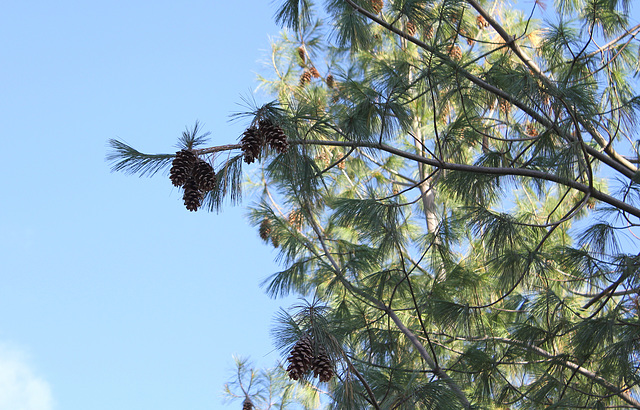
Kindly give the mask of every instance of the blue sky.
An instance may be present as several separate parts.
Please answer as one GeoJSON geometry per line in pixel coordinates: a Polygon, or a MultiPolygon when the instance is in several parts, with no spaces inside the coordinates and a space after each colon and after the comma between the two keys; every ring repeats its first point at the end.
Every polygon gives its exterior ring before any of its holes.
{"type": "Polygon", "coordinates": [[[273,22],[274,7],[270,2],[190,1],[62,1],[5,1],[0,19],[0,136],[4,153],[0,166],[4,180],[0,216],[0,410],[202,409],[237,408],[240,404],[222,405],[222,385],[232,368],[232,354],[251,356],[258,364],[271,365],[278,359],[268,331],[276,311],[291,301],[272,301],[263,293],[258,284],[276,269],[273,250],[261,243],[255,230],[246,223],[243,209],[228,207],[221,214],[186,212],[179,193],[163,175],[148,179],[111,173],[105,159],[108,138],[119,138],[146,152],[172,152],[180,133],[198,119],[211,134],[212,143],[235,143],[245,124],[229,122],[229,115],[240,110],[241,97],[256,87],[256,75],[269,51],[269,36],[277,36],[279,29],[273,22]]]}
{"type": "Polygon", "coordinates": [[[111,173],[105,159],[108,138],[118,138],[145,152],[173,152],[179,133],[199,119],[215,145],[235,142],[246,124],[229,122],[229,116],[240,109],[241,97],[256,89],[256,74],[268,56],[269,38],[280,32],[272,18],[275,6],[271,2],[193,1],[58,1],[5,1],[0,18],[0,139],[4,151],[0,163],[4,191],[0,212],[0,410],[142,410],[239,408],[240,404],[222,405],[221,388],[233,368],[232,353],[252,357],[259,365],[270,366],[278,359],[268,332],[276,310],[290,305],[293,300],[273,301],[264,295],[258,284],[278,268],[273,262],[274,251],[261,243],[255,229],[247,225],[242,208],[228,207],[220,214],[186,212],[179,193],[163,175],[150,179],[111,173]]]}

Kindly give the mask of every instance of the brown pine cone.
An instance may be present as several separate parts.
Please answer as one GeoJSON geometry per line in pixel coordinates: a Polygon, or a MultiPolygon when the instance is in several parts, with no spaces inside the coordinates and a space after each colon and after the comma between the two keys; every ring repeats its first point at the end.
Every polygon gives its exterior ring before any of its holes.
{"type": "Polygon", "coordinates": [[[300,79],[299,83],[300,87],[304,87],[306,84],[310,83],[312,76],[312,74],[310,70],[305,70],[301,76],[300,79]]]}
{"type": "Polygon", "coordinates": [[[287,137],[282,128],[274,124],[270,120],[266,119],[259,122],[259,132],[261,133],[266,144],[270,144],[268,145],[277,152],[281,154],[287,152],[289,148],[289,144],[287,140],[287,137]]]}
{"type": "Polygon", "coordinates": [[[201,204],[203,197],[203,193],[199,189],[197,183],[193,177],[190,177],[187,181],[184,186],[184,192],[183,197],[184,203],[186,207],[189,211],[197,211],[201,204]]]}
{"type": "Polygon", "coordinates": [[[476,18],[476,22],[479,29],[483,29],[489,27],[489,23],[486,21],[482,15],[478,15],[476,18]]]}
{"type": "Polygon", "coordinates": [[[329,88],[333,88],[335,84],[335,80],[333,75],[329,74],[326,78],[325,80],[327,85],[329,88]]]}
{"type": "Polygon", "coordinates": [[[313,358],[313,348],[311,338],[308,336],[304,336],[297,342],[291,351],[287,361],[290,363],[287,369],[289,377],[293,380],[298,380],[304,377],[311,369],[313,358]]]}
{"type": "Polygon", "coordinates": [[[253,127],[249,127],[243,134],[241,141],[241,149],[244,155],[244,161],[249,164],[260,158],[261,151],[264,143],[263,133],[259,132],[257,128],[253,127]]]}
{"type": "Polygon", "coordinates": [[[462,51],[460,47],[456,45],[453,45],[448,47],[448,53],[450,57],[454,60],[458,60],[462,58],[462,51]]]}
{"type": "Polygon", "coordinates": [[[297,210],[291,211],[288,216],[288,221],[293,228],[299,231],[300,231],[301,228],[304,222],[304,216],[301,210],[299,209],[297,210]]]}
{"type": "Polygon", "coordinates": [[[426,40],[431,40],[433,37],[435,33],[434,27],[431,25],[427,28],[425,29],[423,35],[426,40]]]}
{"type": "Polygon", "coordinates": [[[306,51],[304,47],[305,46],[299,46],[297,50],[301,63],[300,62],[301,67],[304,67],[306,64],[306,51]]]}
{"type": "Polygon", "coordinates": [[[313,78],[320,78],[320,75],[318,71],[315,67],[311,67],[309,70],[313,78]]]}
{"type": "Polygon", "coordinates": [[[253,410],[254,408],[254,406],[252,402],[248,396],[244,399],[242,410],[253,410]]]}
{"type": "Polygon", "coordinates": [[[193,170],[193,176],[197,184],[198,188],[202,191],[206,192],[214,189],[216,182],[216,176],[212,166],[207,162],[199,158],[193,170]]]}
{"type": "Polygon", "coordinates": [[[266,219],[263,219],[259,227],[259,235],[262,240],[266,242],[268,241],[271,236],[272,229],[271,228],[271,222],[268,218],[264,218],[266,219]]]}
{"type": "Polygon", "coordinates": [[[405,27],[407,34],[411,36],[414,36],[416,32],[416,27],[414,22],[410,20],[408,20],[405,27]]]}
{"type": "Polygon", "coordinates": [[[319,377],[319,382],[326,382],[330,381],[334,374],[332,367],[331,361],[329,357],[324,350],[325,349],[320,348],[318,355],[313,361],[312,366],[314,374],[314,377],[319,377]]]}
{"type": "Polygon", "coordinates": [[[175,158],[172,163],[172,166],[170,170],[170,179],[174,186],[179,187],[184,185],[191,174],[194,167],[197,161],[197,156],[190,150],[183,149],[175,154],[175,158]]]}
{"type": "Polygon", "coordinates": [[[375,14],[379,14],[382,10],[384,5],[384,1],[382,0],[372,0],[371,3],[371,5],[375,14]]]}

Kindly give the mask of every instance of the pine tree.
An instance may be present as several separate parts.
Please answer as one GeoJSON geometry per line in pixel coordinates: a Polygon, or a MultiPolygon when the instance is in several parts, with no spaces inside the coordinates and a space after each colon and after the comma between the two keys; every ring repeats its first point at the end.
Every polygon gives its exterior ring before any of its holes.
{"type": "MultiPolygon", "coordinates": [[[[640,407],[638,296],[640,292],[640,202],[639,151],[635,131],[640,100],[634,76],[639,73],[637,27],[629,25],[630,1],[566,0],[555,2],[557,23],[543,23],[531,19],[543,2],[521,3],[521,10],[469,0],[454,0],[385,2],[383,9],[374,2],[350,0],[327,1],[328,24],[335,34],[327,40],[312,4],[302,0],[284,0],[275,20],[291,29],[273,50],[278,75],[262,84],[278,100],[251,109],[250,142],[197,149],[187,144],[183,147],[201,156],[231,149],[240,153],[220,167],[238,170],[235,177],[206,194],[217,205],[229,193],[239,198],[238,162],[262,161],[261,203],[251,209],[251,221],[257,226],[269,220],[269,235],[276,231],[283,270],[272,275],[265,288],[273,296],[296,294],[315,300],[279,317],[281,324],[275,331],[284,362],[303,335],[308,335],[313,353],[305,352],[305,374],[296,381],[301,386],[331,369],[327,400],[336,408],[575,408],[640,407]],[[262,152],[266,142],[257,136],[264,119],[281,128],[278,147],[262,152]],[[333,74],[324,81],[311,81],[310,66],[333,74]]],[[[146,155],[113,140],[114,170],[153,174],[173,157],[146,155]]]]}

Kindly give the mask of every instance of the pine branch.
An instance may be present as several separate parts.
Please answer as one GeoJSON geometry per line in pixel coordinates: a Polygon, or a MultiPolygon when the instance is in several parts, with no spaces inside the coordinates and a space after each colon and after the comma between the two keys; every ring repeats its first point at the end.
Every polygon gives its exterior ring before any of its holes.
{"type": "Polygon", "coordinates": [[[375,298],[368,293],[361,290],[351,284],[341,273],[341,267],[330,253],[319,227],[315,220],[311,219],[310,223],[316,233],[317,237],[321,244],[325,255],[334,269],[334,273],[339,281],[351,292],[358,295],[386,313],[391,319],[401,332],[405,335],[418,351],[427,364],[433,371],[435,375],[445,382],[448,386],[456,395],[465,408],[470,409],[471,405],[466,396],[458,384],[438,366],[436,361],[427,351],[418,338],[401,320],[392,309],[388,307],[385,303],[375,298]]]}
{"type": "Polygon", "coordinates": [[[610,392],[619,397],[626,402],[632,405],[636,408],[640,408],[640,402],[631,395],[632,394],[625,392],[629,389],[622,389],[595,373],[575,363],[565,359],[561,356],[556,355],[539,347],[526,342],[502,337],[484,336],[486,337],[455,337],[455,339],[460,340],[479,342],[480,341],[494,341],[501,342],[522,347],[531,352],[540,356],[550,359],[564,367],[584,376],[604,387],[610,392]]]}
{"type": "Polygon", "coordinates": [[[594,198],[609,204],[623,211],[640,218],[640,209],[626,203],[587,185],[551,174],[541,171],[523,168],[491,167],[463,164],[449,163],[436,159],[428,158],[399,149],[385,144],[365,142],[345,141],[310,140],[291,141],[291,144],[324,145],[328,145],[349,147],[374,148],[409,159],[438,168],[474,173],[503,176],[523,176],[558,183],[573,188],[586,194],[590,194],[594,198]]]}
{"type": "Polygon", "coordinates": [[[122,142],[111,138],[108,143],[111,147],[112,151],[106,155],[106,160],[112,163],[111,172],[124,172],[128,174],[140,174],[141,177],[146,175],[150,177],[169,165],[175,156],[174,154],[148,154],[142,153],[122,142]]]}
{"type": "MultiPolygon", "coordinates": [[[[496,31],[500,36],[524,64],[535,73],[556,96],[560,94],[554,83],[544,74],[540,68],[519,46],[516,42],[516,36],[510,36],[500,24],[474,0],[466,0],[496,31]]],[[[579,123],[586,128],[589,133],[598,143],[610,157],[629,170],[633,173],[639,171],[636,167],[613,149],[610,144],[600,135],[590,121],[586,119],[575,111],[569,108],[568,104],[564,104],[567,110],[571,115],[576,117],[579,123]]],[[[620,169],[615,168],[625,175],[632,178],[632,174],[624,172],[620,169]]],[[[594,155],[597,151],[590,147],[589,154],[594,155]]]]}
{"type": "MultiPolygon", "coordinates": [[[[483,89],[515,105],[542,125],[560,135],[568,141],[572,141],[576,139],[566,131],[560,128],[557,123],[543,116],[524,103],[503,90],[487,82],[479,77],[464,69],[459,63],[443,53],[437,48],[409,35],[359,6],[351,0],[345,0],[353,9],[390,31],[426,50],[437,57],[445,64],[455,69],[457,73],[483,89]]],[[[591,124],[582,117],[578,116],[580,122],[600,145],[605,148],[606,155],[590,146],[584,148],[589,154],[619,172],[631,180],[635,174],[636,168],[613,150],[591,124]]],[[[505,33],[507,43],[514,43],[514,38],[505,33]]]]}

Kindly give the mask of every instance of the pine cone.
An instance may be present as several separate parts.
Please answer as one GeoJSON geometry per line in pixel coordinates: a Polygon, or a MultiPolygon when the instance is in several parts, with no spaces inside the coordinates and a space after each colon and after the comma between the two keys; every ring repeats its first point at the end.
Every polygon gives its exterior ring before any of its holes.
{"type": "Polygon", "coordinates": [[[333,76],[334,75],[329,74],[326,78],[326,83],[329,88],[333,88],[335,84],[335,80],[333,76]]]}
{"type": "Polygon", "coordinates": [[[405,27],[407,34],[411,36],[414,36],[416,32],[416,27],[414,22],[410,20],[408,20],[405,27]]]}
{"type": "Polygon", "coordinates": [[[297,50],[299,57],[301,61],[301,66],[304,67],[306,63],[306,51],[304,47],[305,46],[299,46],[297,50]]]}
{"type": "Polygon", "coordinates": [[[373,10],[375,14],[379,14],[382,10],[384,5],[384,1],[382,0],[372,0],[371,3],[373,10]]]}
{"type": "Polygon", "coordinates": [[[290,212],[288,216],[288,221],[291,226],[295,229],[299,231],[300,230],[302,226],[304,221],[304,217],[301,210],[295,210],[291,212],[290,212]]]}
{"type": "Polygon", "coordinates": [[[314,374],[314,377],[319,377],[319,382],[326,382],[330,381],[334,374],[329,356],[326,353],[323,348],[320,348],[318,355],[313,361],[312,366],[314,374]]]}
{"type": "Polygon", "coordinates": [[[431,25],[424,31],[423,35],[426,40],[431,40],[433,37],[435,33],[434,27],[431,25]]]}
{"type": "Polygon", "coordinates": [[[460,47],[456,45],[453,45],[448,47],[448,53],[450,57],[454,60],[458,60],[463,57],[462,56],[462,51],[460,47]]]}
{"type": "Polygon", "coordinates": [[[202,192],[199,190],[198,185],[196,181],[192,175],[186,182],[184,186],[184,192],[183,197],[184,203],[186,207],[189,211],[196,211],[200,207],[203,196],[202,192]]]}
{"type": "Polygon", "coordinates": [[[500,99],[499,106],[499,108],[500,112],[506,115],[507,114],[511,111],[511,103],[508,101],[504,99],[500,99]]]}
{"type": "Polygon", "coordinates": [[[287,152],[289,148],[289,144],[287,140],[287,137],[283,130],[278,126],[274,124],[269,120],[261,120],[259,123],[259,131],[262,135],[266,144],[270,144],[268,145],[277,152],[281,154],[287,152]]]}
{"type": "Polygon", "coordinates": [[[301,76],[300,79],[299,85],[303,88],[306,84],[310,83],[312,76],[312,74],[310,70],[305,70],[301,76]]]}
{"type": "Polygon", "coordinates": [[[291,351],[287,360],[290,363],[287,369],[290,379],[297,381],[310,371],[313,359],[313,348],[311,338],[308,336],[304,336],[297,342],[291,351]]]}
{"type": "Polygon", "coordinates": [[[272,229],[271,228],[271,221],[267,218],[266,218],[262,220],[262,221],[259,228],[259,235],[262,240],[266,242],[268,242],[268,241],[271,236],[272,229]]]}
{"type": "Polygon", "coordinates": [[[244,161],[249,164],[255,161],[255,159],[260,158],[261,151],[264,143],[263,133],[259,132],[257,128],[253,127],[249,127],[243,134],[243,138],[241,140],[241,149],[244,155],[244,161]]]}
{"type": "Polygon", "coordinates": [[[193,170],[193,176],[196,182],[199,189],[204,192],[209,191],[215,188],[216,176],[214,171],[211,165],[202,159],[198,159],[198,160],[193,170]]]}
{"type": "Polygon", "coordinates": [[[183,149],[175,154],[175,158],[172,163],[172,166],[170,170],[170,179],[175,187],[179,187],[184,185],[191,174],[194,166],[195,166],[197,159],[196,155],[192,151],[183,149]]]}
{"type": "Polygon", "coordinates": [[[313,67],[309,69],[309,70],[313,78],[320,78],[320,75],[318,71],[315,67],[313,67]]]}
{"type": "Polygon", "coordinates": [[[489,23],[486,21],[482,15],[478,15],[476,18],[476,22],[479,29],[483,29],[489,27],[489,23]]]}
{"type": "Polygon", "coordinates": [[[253,410],[254,408],[254,406],[252,402],[248,396],[244,399],[242,410],[253,410]]]}

